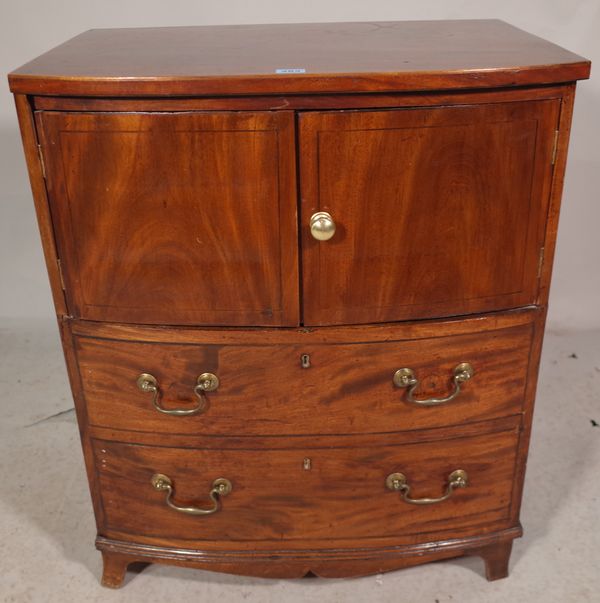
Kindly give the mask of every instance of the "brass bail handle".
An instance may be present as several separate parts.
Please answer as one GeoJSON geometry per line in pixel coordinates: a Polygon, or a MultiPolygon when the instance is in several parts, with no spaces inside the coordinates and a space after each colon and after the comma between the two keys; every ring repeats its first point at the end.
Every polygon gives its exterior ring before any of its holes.
{"type": "Polygon", "coordinates": [[[336,231],[336,225],[332,217],[328,212],[321,211],[313,214],[310,219],[310,230],[312,237],[319,241],[326,241],[332,238],[336,231]]]}
{"type": "Polygon", "coordinates": [[[198,414],[204,412],[208,405],[208,399],[205,392],[215,391],[218,388],[220,383],[218,377],[212,373],[203,373],[198,376],[196,384],[193,389],[198,401],[195,407],[188,409],[167,409],[162,406],[160,402],[161,396],[161,390],[157,379],[152,375],[148,373],[143,373],[139,375],[136,383],[138,388],[143,392],[152,394],[152,403],[155,409],[162,413],[175,416],[188,416],[198,414]]]}
{"type": "Polygon", "coordinates": [[[458,469],[451,472],[448,477],[448,482],[445,494],[438,498],[410,498],[410,491],[411,487],[408,483],[407,477],[401,473],[393,473],[387,476],[386,481],[386,486],[389,490],[400,492],[404,501],[411,504],[420,505],[425,505],[439,503],[448,499],[456,488],[464,488],[468,486],[468,476],[466,470],[458,469]]]}
{"type": "Polygon", "coordinates": [[[453,371],[453,379],[454,389],[448,396],[440,398],[417,399],[413,396],[419,385],[419,381],[412,369],[408,368],[403,368],[396,371],[393,377],[393,382],[396,387],[401,388],[408,388],[406,398],[409,402],[423,406],[432,406],[442,404],[450,401],[456,398],[459,394],[461,390],[461,385],[473,377],[474,373],[473,367],[468,362],[462,362],[455,367],[453,371]]]}
{"type": "Polygon", "coordinates": [[[218,478],[213,481],[209,496],[212,502],[212,506],[208,508],[202,508],[190,506],[180,506],[174,503],[173,499],[174,495],[174,486],[172,481],[167,475],[158,473],[152,476],[151,483],[155,490],[167,492],[165,503],[171,508],[181,513],[192,515],[207,515],[212,514],[220,510],[220,498],[229,494],[232,490],[232,484],[227,478],[218,478]]]}

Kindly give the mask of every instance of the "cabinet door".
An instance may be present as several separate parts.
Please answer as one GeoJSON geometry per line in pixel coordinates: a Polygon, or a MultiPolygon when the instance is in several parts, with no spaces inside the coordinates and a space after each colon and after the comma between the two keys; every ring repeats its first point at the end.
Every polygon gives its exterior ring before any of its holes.
{"type": "Polygon", "coordinates": [[[308,325],[378,322],[464,314],[510,308],[535,303],[538,287],[538,269],[542,250],[551,179],[554,136],[558,117],[559,101],[547,100],[417,109],[304,113],[300,118],[300,164],[304,322],[308,325]],[[315,212],[329,212],[337,227],[330,240],[320,241],[311,236],[310,219],[315,212]]]}
{"type": "Polygon", "coordinates": [[[68,307],[74,316],[86,319],[144,323],[250,325],[298,325],[298,277],[294,123],[293,113],[74,113],[42,112],[38,114],[53,219],[64,276],[68,307]]]}

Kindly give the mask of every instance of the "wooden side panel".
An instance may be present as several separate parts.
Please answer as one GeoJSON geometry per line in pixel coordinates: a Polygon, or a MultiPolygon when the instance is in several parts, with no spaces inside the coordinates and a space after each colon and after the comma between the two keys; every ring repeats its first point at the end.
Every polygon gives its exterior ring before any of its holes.
{"type": "Polygon", "coordinates": [[[42,131],[50,197],[70,310],[74,316],[96,320],[145,323],[259,325],[298,325],[298,288],[293,113],[276,113],[86,114],[39,112],[39,123],[42,131]]]}
{"type": "Polygon", "coordinates": [[[396,536],[399,543],[412,535],[422,542],[432,540],[432,534],[449,530],[459,536],[462,530],[486,524],[508,526],[518,432],[514,430],[435,442],[399,445],[374,439],[370,446],[363,447],[257,450],[250,447],[230,449],[225,442],[221,449],[207,450],[138,446],[105,441],[94,442],[106,522],[102,533],[110,533],[111,529],[158,540],[167,538],[176,545],[216,540],[241,541],[306,541],[325,542],[369,539],[396,536]],[[230,479],[233,491],[221,500],[222,510],[208,516],[192,516],[176,512],[165,504],[165,493],[152,489],[151,480],[154,473],[166,474],[173,481],[174,501],[177,505],[210,507],[208,496],[213,480],[221,476],[230,479]],[[399,493],[388,490],[385,485],[387,474],[402,471],[410,481],[412,497],[440,497],[445,492],[449,474],[456,469],[465,469],[469,478],[469,487],[455,491],[447,501],[429,505],[412,505],[402,501],[399,493]],[[307,457],[311,464],[306,468],[307,457]]]}
{"type": "Polygon", "coordinates": [[[445,337],[403,341],[403,328],[397,327],[387,341],[357,342],[353,344],[318,343],[319,332],[307,335],[303,344],[207,344],[149,343],[76,337],[78,360],[90,423],[94,426],[166,434],[272,435],[347,434],[421,429],[463,424],[522,413],[532,332],[532,322],[517,327],[445,337]],[[414,396],[419,399],[447,396],[455,389],[452,379],[454,367],[466,361],[472,364],[475,374],[453,401],[437,406],[425,407],[408,402],[406,390],[395,387],[392,381],[395,370],[405,367],[413,369],[421,384],[414,396]],[[140,373],[150,373],[159,381],[160,403],[165,409],[193,409],[199,402],[193,391],[198,375],[205,372],[215,373],[220,379],[219,389],[205,394],[209,403],[204,413],[188,416],[165,415],[154,408],[151,394],[138,390],[136,382],[140,373]],[[302,368],[301,355],[308,355],[309,368],[302,368]]]}
{"type": "Polygon", "coordinates": [[[540,284],[538,304],[543,307],[548,301],[558,227],[563,187],[568,153],[568,149],[575,96],[576,86],[573,84],[565,88],[564,95],[561,101],[561,108],[558,129],[557,143],[549,208],[548,212],[545,237],[543,261],[540,272],[540,284]]]}
{"type": "Polygon", "coordinates": [[[66,302],[62,286],[52,220],[49,208],[43,167],[38,150],[38,141],[33,113],[28,98],[24,95],[16,94],[15,101],[23,145],[37,218],[43,249],[45,261],[50,283],[56,314],[61,317],[67,314],[66,302]]]}
{"type": "Polygon", "coordinates": [[[100,488],[91,437],[88,411],[82,391],[82,383],[78,369],[77,358],[74,346],[74,340],[71,328],[72,324],[68,319],[60,319],[59,324],[61,339],[71,391],[73,396],[84,460],[97,528],[99,531],[104,521],[104,514],[101,497],[100,488]]]}
{"type": "Polygon", "coordinates": [[[341,324],[388,321],[489,311],[531,304],[537,299],[539,258],[543,244],[549,196],[554,136],[558,121],[559,101],[546,101],[403,110],[305,113],[300,116],[304,324],[341,324]],[[310,216],[317,211],[329,211],[338,227],[330,241],[316,241],[309,232],[310,216]]]}

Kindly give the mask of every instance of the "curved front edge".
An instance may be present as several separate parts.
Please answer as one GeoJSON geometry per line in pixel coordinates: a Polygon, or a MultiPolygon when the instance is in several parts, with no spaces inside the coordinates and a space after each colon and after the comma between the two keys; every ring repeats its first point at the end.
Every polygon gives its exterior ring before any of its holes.
{"type": "MultiPolygon", "coordinates": [[[[326,578],[357,577],[395,570],[432,561],[470,555],[482,556],[486,564],[486,575],[489,581],[506,576],[501,568],[507,568],[512,541],[522,535],[522,528],[520,524],[508,529],[483,535],[393,547],[304,550],[207,550],[171,548],[114,540],[98,536],[95,545],[103,553],[106,577],[107,559],[109,565],[138,562],[168,564],[231,574],[281,579],[303,577],[309,573],[326,578]]],[[[116,587],[121,585],[125,570],[119,584],[109,583],[103,578],[102,585],[116,587]]]]}

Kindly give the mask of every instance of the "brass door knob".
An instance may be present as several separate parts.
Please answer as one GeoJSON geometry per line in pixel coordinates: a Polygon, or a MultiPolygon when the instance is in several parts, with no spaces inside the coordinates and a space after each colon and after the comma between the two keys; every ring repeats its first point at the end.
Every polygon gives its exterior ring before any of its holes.
{"type": "Polygon", "coordinates": [[[336,230],[336,226],[331,215],[327,212],[317,212],[311,216],[310,223],[310,228],[311,234],[316,240],[323,241],[331,239],[334,235],[336,230]]]}

